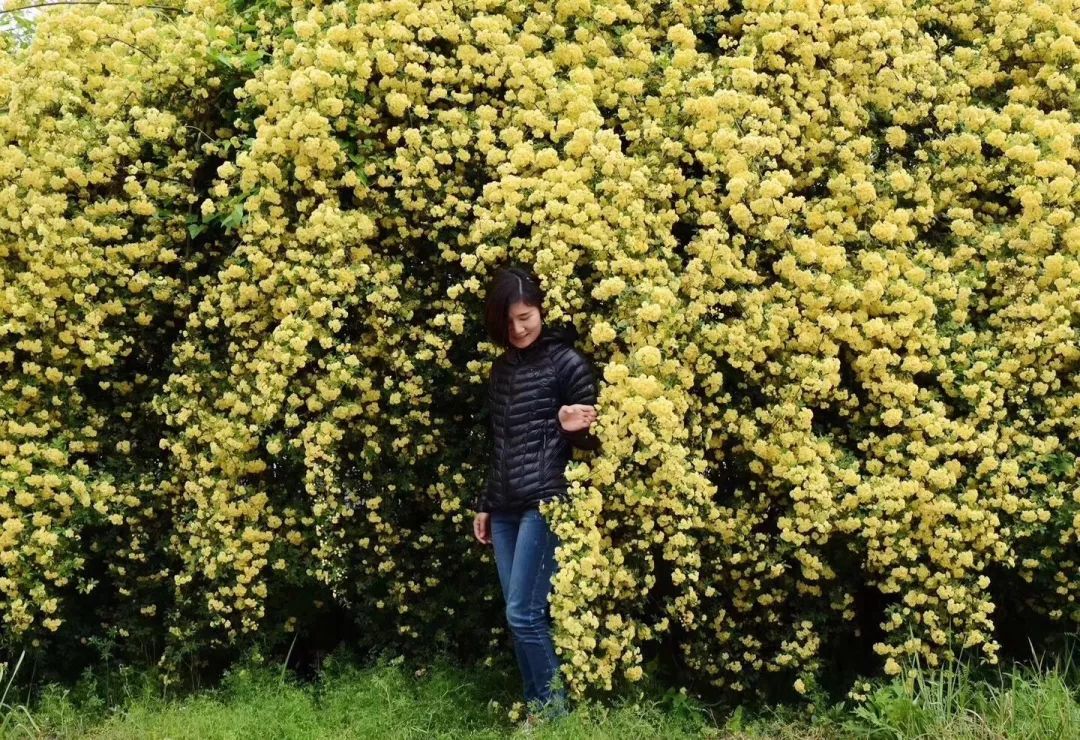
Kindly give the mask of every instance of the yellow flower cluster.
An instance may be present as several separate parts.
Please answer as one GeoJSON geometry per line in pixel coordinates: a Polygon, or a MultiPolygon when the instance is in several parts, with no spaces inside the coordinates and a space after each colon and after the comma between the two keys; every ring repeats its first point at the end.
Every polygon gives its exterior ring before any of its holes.
{"type": "Polygon", "coordinates": [[[467,503],[482,484],[487,452],[486,379],[496,348],[480,340],[483,289],[492,270],[508,259],[531,264],[548,290],[547,322],[574,322],[598,365],[601,454],[569,464],[570,497],[543,507],[562,541],[552,607],[566,681],[575,694],[642,678],[658,645],[672,645],[695,676],[738,692],[777,672],[803,694],[852,633],[872,646],[887,673],[914,655],[934,664],[962,647],[997,659],[999,604],[1080,623],[1080,348],[1079,24],[1070,0],[961,0],[917,4],[883,0],[746,0],[740,4],[602,0],[255,4],[240,12],[223,0],[188,0],[177,13],[131,6],[57,7],[40,14],[31,39],[4,38],[0,56],[0,254],[0,617],[11,640],[83,640],[93,634],[166,636],[171,654],[300,624],[320,609],[346,609],[380,642],[504,646],[491,557],[468,541],[467,503]]]}

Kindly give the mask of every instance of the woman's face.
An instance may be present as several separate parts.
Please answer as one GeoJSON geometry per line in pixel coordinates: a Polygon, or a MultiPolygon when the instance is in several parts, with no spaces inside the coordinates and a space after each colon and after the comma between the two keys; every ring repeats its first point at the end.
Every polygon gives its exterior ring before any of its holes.
{"type": "Polygon", "coordinates": [[[538,308],[530,306],[518,301],[511,305],[508,312],[509,326],[509,340],[513,346],[522,349],[528,346],[540,336],[542,322],[540,312],[538,308]]]}

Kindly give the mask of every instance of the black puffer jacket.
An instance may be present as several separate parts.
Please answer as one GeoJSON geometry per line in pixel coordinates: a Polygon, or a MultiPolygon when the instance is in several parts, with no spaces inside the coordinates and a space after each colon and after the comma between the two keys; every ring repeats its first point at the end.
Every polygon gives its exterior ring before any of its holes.
{"type": "Polygon", "coordinates": [[[566,404],[596,404],[596,386],[590,363],[572,344],[578,335],[572,327],[564,329],[544,326],[539,337],[522,351],[512,346],[493,362],[489,384],[489,408],[493,443],[492,456],[485,490],[472,502],[475,511],[519,511],[566,492],[565,468],[571,456],[571,445],[592,451],[599,448],[599,440],[587,429],[571,433],[563,430],[558,419],[559,408],[566,404]]]}

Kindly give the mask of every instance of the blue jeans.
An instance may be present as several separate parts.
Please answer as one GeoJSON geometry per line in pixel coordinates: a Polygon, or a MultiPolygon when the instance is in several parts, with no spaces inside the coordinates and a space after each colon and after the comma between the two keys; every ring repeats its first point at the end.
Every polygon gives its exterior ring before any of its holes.
{"type": "Polygon", "coordinates": [[[519,512],[492,512],[490,516],[491,537],[500,582],[505,601],[507,621],[512,635],[515,654],[522,677],[526,702],[565,708],[566,694],[558,689],[552,691],[551,681],[557,675],[559,662],[552,642],[550,613],[547,599],[552,587],[551,579],[556,567],[554,556],[557,538],[535,507],[519,512]]]}

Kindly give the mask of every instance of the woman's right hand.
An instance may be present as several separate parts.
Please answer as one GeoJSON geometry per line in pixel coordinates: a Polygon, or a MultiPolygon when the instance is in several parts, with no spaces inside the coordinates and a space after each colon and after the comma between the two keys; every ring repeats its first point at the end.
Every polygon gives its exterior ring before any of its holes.
{"type": "Polygon", "coordinates": [[[486,512],[480,512],[475,515],[473,525],[473,532],[476,539],[483,544],[491,544],[490,525],[490,514],[486,512]]]}
{"type": "Polygon", "coordinates": [[[575,432],[584,429],[588,429],[597,419],[597,414],[595,406],[587,404],[574,404],[561,406],[558,412],[558,419],[563,430],[567,432],[575,432]]]}

